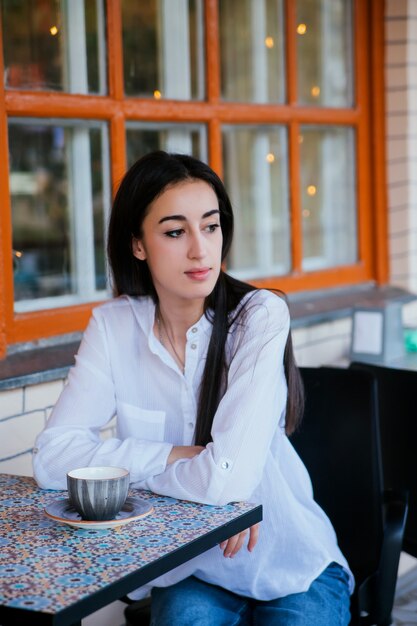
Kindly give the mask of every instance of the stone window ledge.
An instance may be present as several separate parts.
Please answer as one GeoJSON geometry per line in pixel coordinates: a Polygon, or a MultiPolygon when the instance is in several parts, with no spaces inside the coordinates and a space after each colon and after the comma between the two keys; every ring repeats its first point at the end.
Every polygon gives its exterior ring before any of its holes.
{"type": "MultiPolygon", "coordinates": [[[[292,328],[300,328],[324,323],[343,318],[350,317],[355,306],[383,306],[390,302],[399,302],[403,304],[416,300],[417,296],[400,288],[391,286],[377,287],[373,284],[365,284],[359,286],[319,291],[290,294],[288,300],[292,322],[292,328]]],[[[66,378],[69,369],[74,363],[74,358],[80,342],[81,335],[76,338],[72,335],[66,343],[61,337],[56,345],[50,345],[46,342],[41,346],[34,346],[28,344],[13,348],[13,352],[0,362],[0,391],[66,378]]]]}

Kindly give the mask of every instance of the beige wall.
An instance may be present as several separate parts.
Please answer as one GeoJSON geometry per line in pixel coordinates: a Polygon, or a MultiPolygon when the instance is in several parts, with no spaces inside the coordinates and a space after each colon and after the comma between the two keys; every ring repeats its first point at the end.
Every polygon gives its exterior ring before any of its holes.
{"type": "MultiPolygon", "coordinates": [[[[391,274],[389,282],[417,293],[417,36],[417,0],[386,0],[385,37],[386,42],[385,55],[387,156],[388,203],[389,225],[389,247],[391,274]]],[[[414,320],[417,322],[417,310],[414,320]]]]}

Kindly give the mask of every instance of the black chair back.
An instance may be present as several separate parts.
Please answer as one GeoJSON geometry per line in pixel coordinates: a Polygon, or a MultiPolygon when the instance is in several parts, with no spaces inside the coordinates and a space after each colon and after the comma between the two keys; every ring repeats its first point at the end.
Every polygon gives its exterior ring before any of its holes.
{"type": "Polygon", "coordinates": [[[309,471],[313,486],[315,498],[329,516],[336,531],[340,548],[347,558],[358,585],[370,575],[377,570],[383,533],[381,498],[383,488],[376,402],[376,387],[373,377],[366,372],[332,368],[300,368],[306,392],[306,407],[303,421],[300,428],[290,439],[309,471]]]}
{"type": "Polygon", "coordinates": [[[404,539],[404,550],[417,558],[417,371],[397,369],[386,367],[355,362],[350,365],[352,369],[370,372],[376,377],[378,384],[378,397],[382,455],[385,489],[408,490],[409,498],[409,507],[404,539]]]}

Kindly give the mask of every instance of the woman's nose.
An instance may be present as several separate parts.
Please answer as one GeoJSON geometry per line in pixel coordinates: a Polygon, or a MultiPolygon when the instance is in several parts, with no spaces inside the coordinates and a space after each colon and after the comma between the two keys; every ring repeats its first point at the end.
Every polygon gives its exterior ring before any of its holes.
{"type": "Polygon", "coordinates": [[[206,253],[206,248],[203,236],[199,233],[197,233],[192,235],[190,242],[189,251],[189,258],[195,258],[200,259],[204,257],[206,253]]]}

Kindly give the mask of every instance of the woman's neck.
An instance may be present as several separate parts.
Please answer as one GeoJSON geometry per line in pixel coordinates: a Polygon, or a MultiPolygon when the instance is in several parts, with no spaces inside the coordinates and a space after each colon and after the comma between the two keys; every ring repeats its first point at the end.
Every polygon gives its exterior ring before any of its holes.
{"type": "Polygon", "coordinates": [[[186,303],[180,306],[174,306],[170,303],[159,301],[156,308],[156,318],[158,314],[163,321],[165,328],[174,342],[180,344],[185,341],[187,330],[199,320],[203,314],[204,310],[204,301],[186,303]]]}

